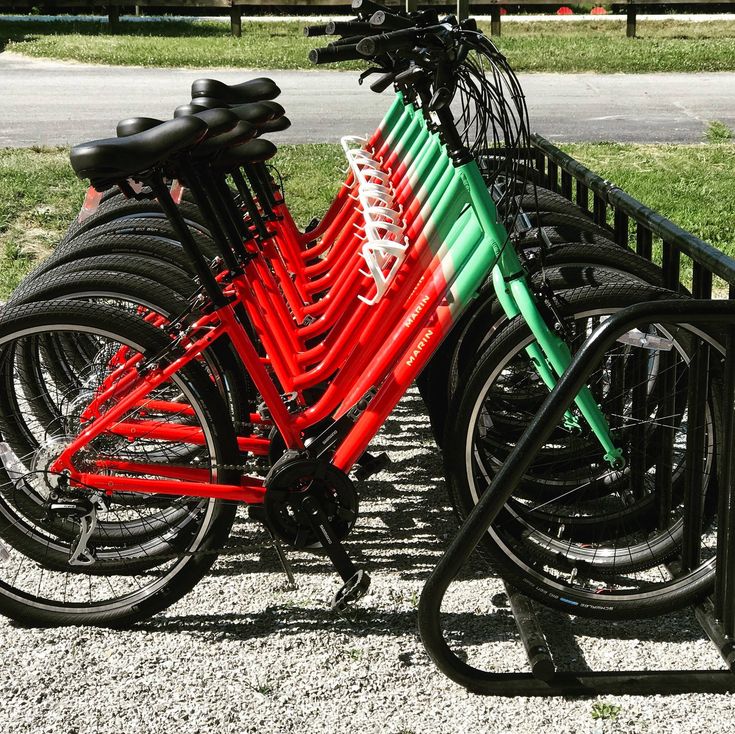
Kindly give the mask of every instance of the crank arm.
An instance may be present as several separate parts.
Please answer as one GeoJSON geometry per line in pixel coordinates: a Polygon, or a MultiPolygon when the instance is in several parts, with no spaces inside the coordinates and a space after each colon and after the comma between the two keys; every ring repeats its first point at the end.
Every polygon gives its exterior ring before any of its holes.
{"type": "Polygon", "coordinates": [[[320,503],[314,497],[307,496],[302,500],[301,508],[305,513],[309,522],[336,570],[345,583],[334,597],[331,606],[335,611],[344,611],[352,603],[364,596],[370,585],[370,578],[368,574],[354,565],[344,547],[335,534],[330,522],[320,503]]]}

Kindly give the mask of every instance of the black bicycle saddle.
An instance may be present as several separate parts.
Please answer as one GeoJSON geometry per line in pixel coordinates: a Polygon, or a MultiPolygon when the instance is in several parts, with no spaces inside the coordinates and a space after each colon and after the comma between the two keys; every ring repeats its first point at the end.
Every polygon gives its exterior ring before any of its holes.
{"type": "Polygon", "coordinates": [[[195,145],[206,136],[208,128],[206,122],[193,116],[188,116],[162,123],[148,130],[124,138],[112,138],[90,141],[73,147],[70,153],[70,162],[78,177],[89,179],[94,187],[103,190],[117,182],[149,169],[158,164],[166,161],[176,154],[195,145]]]}
{"type": "Polygon", "coordinates": [[[199,79],[193,82],[191,89],[192,98],[205,97],[211,97],[221,99],[227,104],[233,105],[275,99],[281,92],[280,88],[271,80],[267,78],[257,78],[240,84],[228,85],[213,79],[199,79]]]}

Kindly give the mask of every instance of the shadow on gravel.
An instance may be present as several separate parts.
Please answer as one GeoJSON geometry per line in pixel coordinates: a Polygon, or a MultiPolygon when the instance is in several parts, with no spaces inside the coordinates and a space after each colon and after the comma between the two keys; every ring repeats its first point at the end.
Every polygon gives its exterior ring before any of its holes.
{"type": "MultiPolygon", "coordinates": [[[[172,616],[160,621],[153,621],[139,624],[134,628],[151,632],[170,632],[175,634],[188,633],[210,638],[239,640],[243,641],[277,634],[281,637],[323,631],[348,634],[352,637],[371,636],[401,637],[416,634],[417,614],[415,610],[390,612],[380,609],[366,607],[355,610],[348,616],[341,616],[327,609],[323,610],[292,605],[275,605],[256,615],[237,614],[215,615],[192,615],[172,616]]],[[[488,617],[479,617],[471,612],[445,615],[447,626],[452,629],[462,629],[461,633],[448,636],[450,641],[469,646],[515,638],[515,625],[509,612],[501,610],[490,615],[491,621],[488,625],[488,617]]]]}
{"type": "MultiPolygon", "coordinates": [[[[388,452],[394,461],[386,472],[359,484],[361,511],[357,527],[345,545],[356,562],[370,572],[389,572],[399,580],[425,581],[459,526],[447,499],[440,451],[434,443],[421,399],[414,393],[405,397],[374,442],[372,450],[388,452]]],[[[176,634],[187,633],[209,639],[243,641],[272,635],[295,636],[310,632],[340,632],[355,637],[374,635],[397,638],[416,635],[418,597],[396,593],[394,611],[370,606],[370,596],[347,616],[339,616],[315,600],[305,601],[296,589],[292,602],[282,600],[254,614],[192,615],[171,616],[137,625],[135,629],[176,634]],[[415,608],[406,611],[407,602],[415,608]]],[[[692,642],[703,638],[693,615],[687,611],[656,619],[618,623],[572,617],[537,606],[542,627],[547,630],[554,657],[561,666],[588,671],[580,639],[667,642],[692,642]]],[[[443,626],[453,647],[470,649],[487,643],[520,642],[504,593],[495,593],[499,583],[489,584],[486,598],[481,590],[473,593],[488,613],[482,613],[478,607],[443,614],[443,626]]],[[[221,557],[211,575],[224,577],[250,574],[279,573],[281,568],[274,550],[268,544],[266,534],[253,523],[238,519],[233,531],[232,546],[251,545],[253,550],[221,557]]],[[[338,580],[326,556],[293,552],[289,556],[296,574],[305,577],[322,576],[338,580]]],[[[497,578],[487,563],[475,555],[458,579],[493,580],[497,578]]]]}
{"type": "MultiPolygon", "coordinates": [[[[449,503],[444,483],[441,453],[434,442],[421,399],[409,393],[386,423],[370,449],[376,453],[386,451],[393,461],[386,471],[357,485],[360,498],[360,515],[357,526],[345,544],[355,561],[372,571],[393,571],[403,580],[425,580],[459,526],[449,503]]],[[[280,568],[275,552],[267,547],[256,553],[221,558],[211,575],[216,576],[278,572],[280,568]]],[[[326,557],[313,554],[290,554],[296,573],[333,574],[333,570],[326,557]]],[[[267,546],[267,537],[252,523],[242,520],[234,527],[231,546],[251,544],[267,546]]],[[[467,571],[474,577],[491,575],[486,565],[478,562],[467,571]]]]}

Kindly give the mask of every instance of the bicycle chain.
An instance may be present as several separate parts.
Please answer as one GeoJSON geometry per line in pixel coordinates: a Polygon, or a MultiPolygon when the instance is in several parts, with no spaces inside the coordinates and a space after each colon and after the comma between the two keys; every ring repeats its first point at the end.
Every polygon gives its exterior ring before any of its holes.
{"type": "MultiPolygon", "coordinates": [[[[161,554],[156,554],[149,557],[158,561],[164,561],[189,557],[197,557],[210,555],[225,556],[237,555],[246,552],[255,552],[272,549],[276,552],[274,542],[265,542],[267,543],[249,544],[241,544],[228,548],[225,546],[204,550],[187,552],[183,551],[175,553],[161,554]]],[[[213,465],[208,462],[197,462],[201,467],[217,469],[238,471],[242,473],[249,471],[253,468],[246,465],[218,464],[213,465]]],[[[244,503],[225,500],[220,500],[223,502],[230,502],[237,505],[241,505],[244,503]]]]}
{"type": "MultiPolygon", "coordinates": [[[[212,555],[221,556],[227,556],[238,555],[244,552],[254,552],[266,550],[275,550],[273,542],[268,542],[251,545],[241,544],[228,548],[225,546],[218,548],[191,552],[183,551],[177,553],[161,554],[156,554],[150,557],[162,561],[192,557],[196,557],[212,555]]],[[[228,470],[236,471],[243,473],[252,470],[253,466],[228,464],[213,464],[204,461],[200,462],[194,462],[201,468],[228,470]]],[[[227,500],[219,500],[222,502],[234,504],[240,506],[244,503],[227,500]]]]}

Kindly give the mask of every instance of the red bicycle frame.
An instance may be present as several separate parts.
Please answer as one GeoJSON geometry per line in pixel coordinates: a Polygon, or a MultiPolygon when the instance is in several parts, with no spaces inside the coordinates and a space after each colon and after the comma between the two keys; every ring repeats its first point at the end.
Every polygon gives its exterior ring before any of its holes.
{"type": "MultiPolygon", "coordinates": [[[[349,428],[332,446],[334,465],[347,473],[450,329],[459,312],[491,268],[499,232],[489,228],[472,197],[462,169],[447,157],[438,139],[423,127],[421,114],[403,106],[400,97],[386,117],[398,117],[407,133],[398,151],[390,146],[398,125],[386,136],[380,127],[364,150],[385,169],[378,179],[400,203],[407,246],[405,255],[384,296],[374,303],[376,282],[358,267],[360,237],[350,228],[335,239],[328,251],[322,242],[338,220],[352,222],[354,214],[344,215],[345,210],[361,210],[350,196],[356,184],[353,176],[339,193],[329,211],[337,212],[332,223],[323,225],[322,241],[311,248],[302,246],[318,237],[318,231],[298,235],[283,206],[284,221],[277,249],[258,248],[239,275],[222,284],[224,291],[236,299],[197,319],[186,332],[182,354],[165,365],[148,365],[140,372],[141,355],[135,355],[113,369],[82,417],[90,421],[56,460],[50,470],[68,472],[72,484],[113,492],[120,491],[212,497],[255,504],[264,501],[263,479],[244,475],[238,486],[219,484],[207,469],[104,458],[97,463],[99,470],[124,472],[126,477],[76,469],[73,457],[101,434],[203,445],[205,441],[202,428],[129,417],[130,411],[146,405],[146,397],[223,337],[232,343],[287,449],[304,450],[304,433],[326,418],[351,417],[349,428]],[[333,268],[339,262],[342,273],[335,273],[322,315],[314,323],[300,323],[279,280],[277,263],[295,262],[298,255],[305,262],[318,251],[326,254],[351,244],[349,256],[334,255],[333,268]],[[238,314],[241,305],[268,357],[261,358],[238,314]],[[329,378],[322,396],[310,406],[303,404],[303,391],[329,378]],[[295,392],[302,398],[300,412],[289,412],[280,391],[295,392]],[[323,334],[323,340],[315,346],[307,346],[307,340],[323,334]],[[423,144],[416,142],[417,131],[423,134],[423,144]]],[[[239,437],[240,449],[262,452],[265,438],[239,437]]],[[[151,409],[174,414],[180,406],[159,400],[148,403],[151,409]]],[[[303,284],[309,283],[305,266],[303,284]]]]}

